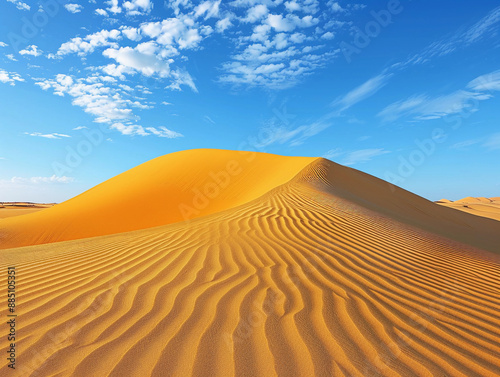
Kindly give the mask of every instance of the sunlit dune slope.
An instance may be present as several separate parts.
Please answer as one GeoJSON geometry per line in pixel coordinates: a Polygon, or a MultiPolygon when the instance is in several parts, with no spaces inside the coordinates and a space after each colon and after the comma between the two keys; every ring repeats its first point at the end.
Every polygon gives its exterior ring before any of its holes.
{"type": "Polygon", "coordinates": [[[117,176],[93,188],[74,198],[42,212],[0,221],[0,248],[14,247],[83,238],[141,229],[178,222],[213,213],[245,203],[290,180],[315,158],[293,158],[261,153],[220,150],[198,149],[179,152],[156,158],[117,176]]]}
{"type": "Polygon", "coordinates": [[[454,202],[450,201],[442,202],[437,203],[446,207],[455,209],[475,215],[484,217],[489,218],[500,221],[500,197],[488,198],[482,198],[466,197],[468,198],[461,199],[454,202]]]}
{"type": "MultiPolygon", "coordinates": [[[[19,325],[17,374],[21,376],[95,377],[280,376],[315,376],[488,377],[500,375],[500,256],[421,229],[422,223],[436,216],[432,226],[447,222],[447,232],[488,225],[500,235],[500,223],[441,207],[398,189],[393,193],[387,183],[318,158],[292,179],[247,203],[190,221],[125,233],[0,251],[0,269],[14,263],[22,282],[17,309],[19,325]]],[[[6,336],[1,336],[0,349],[7,349],[6,336]]],[[[0,307],[6,307],[5,296],[0,296],[0,307]]]]}

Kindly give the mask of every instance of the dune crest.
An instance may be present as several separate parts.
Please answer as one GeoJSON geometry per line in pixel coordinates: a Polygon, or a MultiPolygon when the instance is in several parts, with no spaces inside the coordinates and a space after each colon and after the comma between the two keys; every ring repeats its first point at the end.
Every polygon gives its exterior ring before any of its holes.
{"type": "MultiPolygon", "coordinates": [[[[23,331],[20,336],[18,361],[21,375],[52,376],[114,376],[118,377],[211,376],[492,376],[500,374],[499,346],[500,330],[500,256],[423,229],[433,210],[448,227],[442,233],[488,224],[500,234],[499,222],[444,208],[367,175],[322,159],[315,159],[289,181],[242,205],[184,222],[113,235],[2,250],[1,268],[14,262],[23,275],[23,295],[18,308],[23,331]]],[[[482,234],[493,242],[496,236],[484,230],[482,234]]],[[[0,347],[5,348],[5,337],[0,337],[0,347]]]]}

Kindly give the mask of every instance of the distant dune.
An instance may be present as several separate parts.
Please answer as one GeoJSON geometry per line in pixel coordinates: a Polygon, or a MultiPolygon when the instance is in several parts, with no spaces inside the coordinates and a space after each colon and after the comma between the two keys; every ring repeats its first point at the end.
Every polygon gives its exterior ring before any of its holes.
{"type": "MultiPolygon", "coordinates": [[[[492,376],[500,375],[500,222],[438,205],[366,174],[326,160],[211,150],[196,150],[172,154],[151,161],[114,178],[69,201],[34,214],[0,221],[1,268],[15,264],[21,279],[17,319],[20,326],[17,363],[19,376],[115,376],[119,377],[172,376],[492,376]],[[193,203],[193,198],[226,169],[229,161],[237,161],[241,168],[218,193],[202,203],[193,203]]],[[[0,348],[7,348],[6,337],[0,337],[0,348]]]]}
{"type": "Polygon", "coordinates": [[[489,198],[479,197],[481,198],[467,197],[468,198],[461,199],[454,202],[450,201],[438,201],[437,203],[445,206],[451,208],[459,210],[478,216],[489,218],[500,221],[500,197],[489,198]]]}
{"type": "Polygon", "coordinates": [[[54,203],[47,204],[45,203],[18,202],[0,202],[0,219],[17,216],[24,215],[31,213],[37,212],[43,209],[53,207],[54,203]]]}

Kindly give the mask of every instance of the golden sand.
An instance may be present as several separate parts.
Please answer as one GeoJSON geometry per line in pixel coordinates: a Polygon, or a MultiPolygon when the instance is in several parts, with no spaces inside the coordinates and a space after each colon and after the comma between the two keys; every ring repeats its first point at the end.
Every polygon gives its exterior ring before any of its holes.
{"type": "Polygon", "coordinates": [[[443,205],[447,207],[456,209],[478,216],[486,217],[500,221],[500,197],[490,198],[481,198],[466,197],[468,198],[461,199],[454,202],[449,200],[445,202],[439,200],[438,204],[443,205]]]}
{"type": "MultiPolygon", "coordinates": [[[[0,250],[2,272],[7,265],[15,264],[20,277],[18,309],[19,334],[17,363],[19,376],[143,377],[148,376],[490,376],[500,375],[500,255],[500,222],[440,206],[361,172],[321,159],[287,158],[261,154],[241,171],[228,186],[223,199],[214,198],[204,213],[186,222],[166,213],[167,225],[115,234],[109,226],[104,236],[60,242],[59,233],[66,230],[56,220],[41,232],[32,224],[58,207],[66,216],[65,204],[79,211],[90,207],[95,215],[125,202],[126,193],[118,193],[97,204],[80,198],[98,199],[102,188],[111,194],[114,182],[131,178],[132,202],[116,215],[102,213],[107,219],[130,228],[133,218],[124,215],[127,209],[138,215],[151,202],[163,206],[169,197],[141,195],[142,205],[136,201],[140,183],[151,182],[148,164],[117,177],[72,200],[42,212],[21,217],[32,227],[24,233],[14,227],[23,223],[4,220],[9,226],[0,225],[2,244],[37,244],[42,234],[44,244],[0,250]]],[[[204,167],[191,178],[164,175],[165,186],[144,187],[147,193],[160,195],[162,187],[171,195],[175,181],[180,192],[205,185],[211,171],[238,157],[240,152],[214,151],[195,151],[204,167]]],[[[87,229],[90,210],[81,217],[76,216],[65,236],[83,236],[84,232],[73,233],[76,225],[87,229]]],[[[136,230],[155,223],[137,217],[136,230]]],[[[164,168],[177,174],[188,173],[188,169],[164,168]]],[[[0,337],[0,349],[7,347],[5,337],[0,337]]],[[[3,296],[0,308],[7,307],[3,296]]]]}

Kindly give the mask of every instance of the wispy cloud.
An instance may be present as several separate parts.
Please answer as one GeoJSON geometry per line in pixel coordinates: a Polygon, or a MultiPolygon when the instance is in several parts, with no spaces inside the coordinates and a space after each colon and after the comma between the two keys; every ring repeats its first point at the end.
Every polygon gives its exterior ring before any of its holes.
{"type": "Polygon", "coordinates": [[[392,74],[380,74],[368,80],[359,86],[350,91],[342,97],[336,100],[331,105],[337,108],[340,113],[341,112],[366,99],[370,97],[380,90],[384,86],[386,85],[392,74]]]}
{"type": "Polygon", "coordinates": [[[208,123],[215,124],[217,123],[211,118],[207,115],[205,115],[204,118],[204,120],[208,122],[208,123]]]}
{"type": "Polygon", "coordinates": [[[352,165],[367,162],[377,157],[391,152],[381,148],[374,148],[372,149],[363,149],[351,152],[347,154],[345,158],[341,162],[342,164],[347,165],[352,165]]]}
{"type": "Polygon", "coordinates": [[[498,70],[478,77],[470,82],[467,86],[469,89],[477,91],[500,91],[500,70],[498,70]]]}
{"type": "Polygon", "coordinates": [[[275,119],[272,119],[270,124],[260,130],[259,134],[263,136],[258,140],[252,140],[251,143],[255,148],[263,148],[275,144],[287,144],[291,146],[298,146],[303,144],[308,139],[316,135],[330,126],[332,124],[321,120],[305,125],[295,127],[293,126],[277,125],[275,119]]]}
{"type": "Polygon", "coordinates": [[[479,144],[482,140],[483,139],[468,139],[470,140],[465,140],[454,144],[449,147],[452,149],[458,149],[458,150],[462,149],[466,149],[471,146],[479,144]]]}
{"type": "Polygon", "coordinates": [[[328,159],[332,160],[344,154],[344,153],[341,148],[334,148],[324,153],[322,157],[328,159]]]}
{"type": "Polygon", "coordinates": [[[53,133],[45,134],[37,132],[25,132],[23,133],[30,136],[46,138],[51,139],[55,139],[70,138],[71,136],[69,135],[57,133],[53,133]]]}
{"type": "Polygon", "coordinates": [[[168,139],[183,137],[183,135],[179,133],[162,126],[157,128],[153,127],[145,127],[138,125],[134,125],[119,123],[114,123],[109,127],[118,131],[124,135],[133,136],[143,136],[154,135],[159,137],[170,138],[168,139]]]}
{"type": "Polygon", "coordinates": [[[490,94],[479,93],[462,90],[459,90],[452,93],[434,98],[424,95],[418,95],[410,97],[406,100],[398,101],[384,108],[378,115],[385,121],[394,121],[402,117],[409,116],[414,116],[415,119],[422,120],[427,120],[438,119],[451,114],[455,114],[467,110],[472,112],[477,111],[476,102],[491,98],[490,94]]]}
{"type": "Polygon", "coordinates": [[[491,150],[496,150],[500,149],[500,133],[495,133],[489,137],[483,145],[487,148],[491,150]]]}
{"type": "Polygon", "coordinates": [[[421,52],[410,57],[407,61],[396,64],[399,66],[403,66],[414,64],[422,64],[436,57],[441,57],[452,53],[457,50],[465,48],[486,38],[491,38],[498,35],[498,30],[500,26],[500,7],[496,7],[480,20],[476,23],[465,30],[461,30],[451,35],[432,43],[421,52]]]}
{"type": "Polygon", "coordinates": [[[4,180],[0,182],[6,183],[21,184],[41,184],[60,183],[65,184],[70,183],[75,181],[74,177],[60,176],[53,175],[49,177],[32,177],[28,178],[22,177],[13,177],[9,180],[4,180]]]}
{"type": "Polygon", "coordinates": [[[456,114],[464,111],[477,112],[477,105],[478,101],[483,101],[493,97],[492,91],[500,91],[500,71],[495,71],[488,74],[482,75],[471,81],[466,85],[466,89],[458,90],[448,94],[436,97],[431,97],[427,95],[423,94],[414,95],[404,100],[397,101],[389,105],[377,114],[385,121],[394,121],[401,118],[410,116],[418,120],[425,120],[438,119],[451,114],[456,114]]]}

